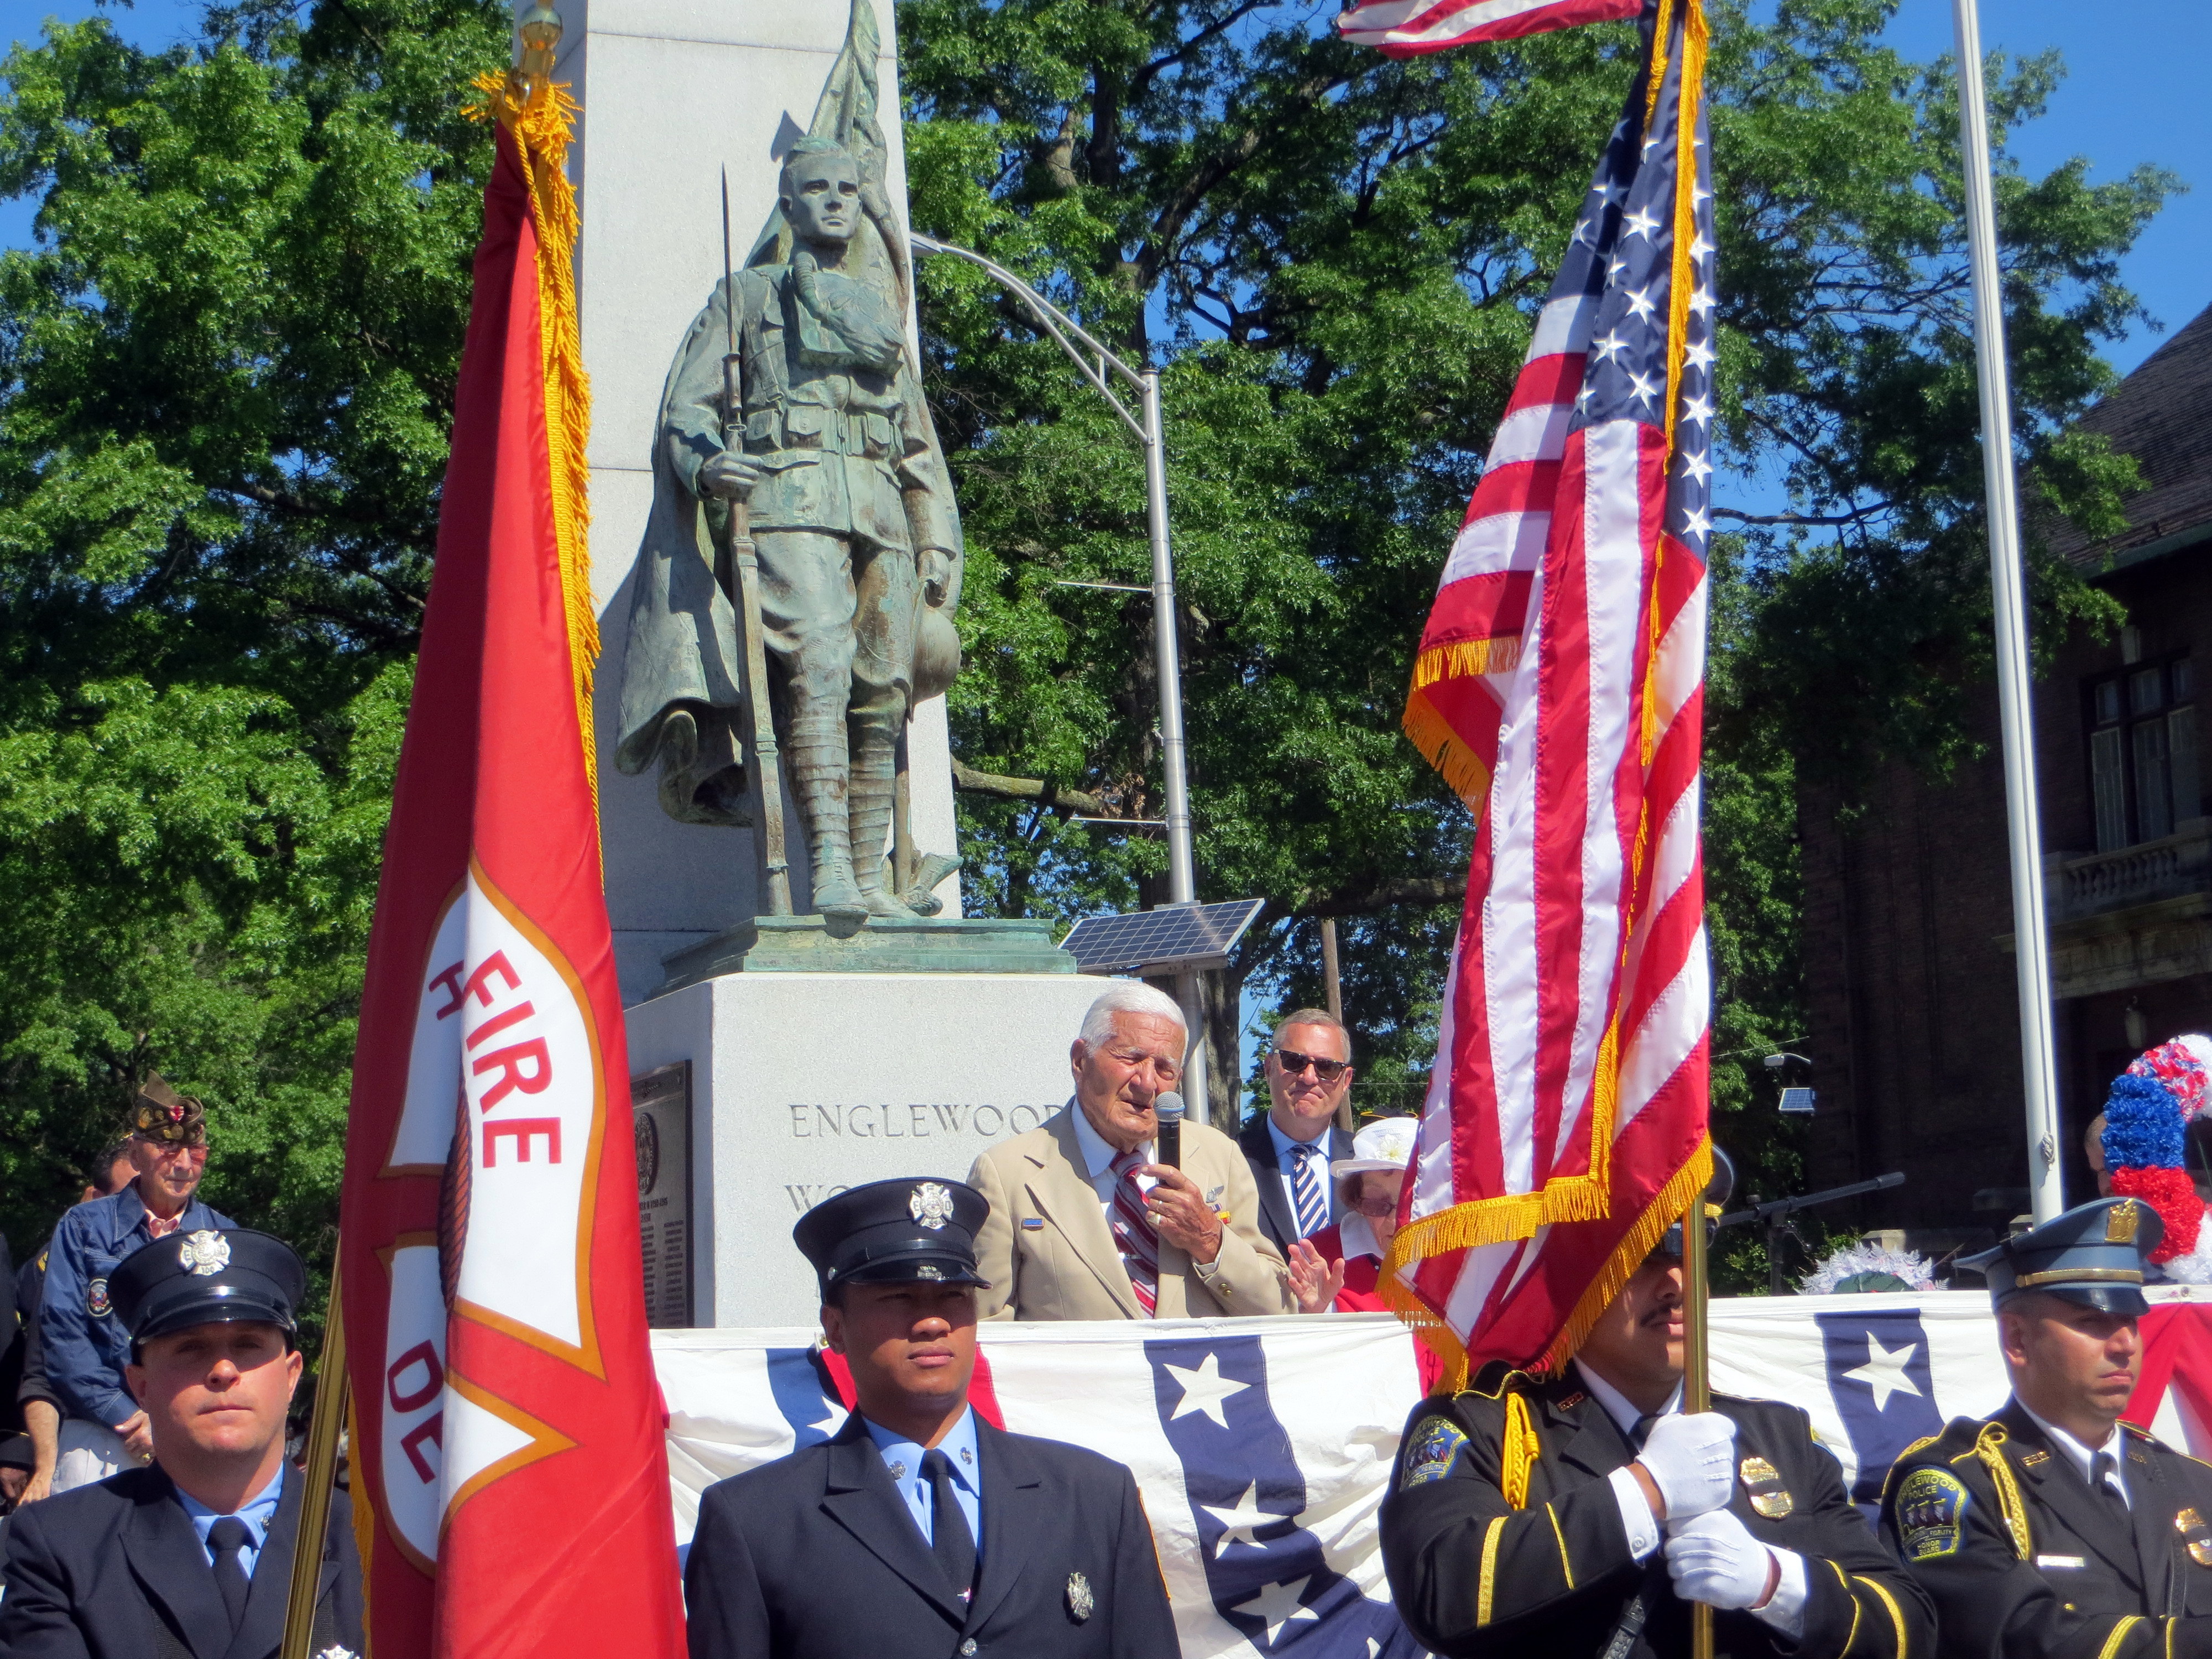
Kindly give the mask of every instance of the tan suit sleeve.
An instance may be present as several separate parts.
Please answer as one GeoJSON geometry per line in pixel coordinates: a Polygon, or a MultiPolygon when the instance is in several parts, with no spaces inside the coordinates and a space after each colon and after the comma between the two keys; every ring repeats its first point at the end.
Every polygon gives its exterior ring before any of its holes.
{"type": "Polygon", "coordinates": [[[1209,1292],[1231,1315],[1272,1315],[1295,1312],[1295,1304],[1288,1287],[1286,1266],[1278,1250],[1259,1229],[1259,1193],[1249,1164],[1237,1144],[1218,1132],[1210,1132],[1206,1143],[1212,1177],[1203,1184],[1223,1186],[1220,1205],[1230,1214],[1219,1251],[1213,1263],[1192,1263],[1192,1268],[1209,1292]]]}
{"type": "Polygon", "coordinates": [[[968,1184],[982,1194],[989,1205],[988,1215],[975,1242],[980,1274],[989,1282],[990,1289],[977,1291],[976,1304],[978,1320],[1013,1320],[1016,1309],[1014,1220],[1002,1175],[988,1152],[976,1159],[968,1176],[968,1184]]]}

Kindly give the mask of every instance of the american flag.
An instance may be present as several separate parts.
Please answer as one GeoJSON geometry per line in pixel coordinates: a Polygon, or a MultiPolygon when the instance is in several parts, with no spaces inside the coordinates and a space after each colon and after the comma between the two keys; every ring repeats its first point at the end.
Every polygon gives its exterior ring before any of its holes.
{"type": "Polygon", "coordinates": [[[1508,40],[1579,24],[1638,16],[1643,0],[1368,0],[1340,15],[1335,27],[1352,43],[1376,46],[1392,57],[1415,56],[1477,42],[1508,40]]]}
{"type": "Polygon", "coordinates": [[[1705,27],[1697,0],[1646,0],[1646,64],[1601,161],[1425,629],[1405,727],[1478,815],[1468,889],[1397,1252],[1417,1304],[1406,1310],[1449,1358],[1531,1364],[1571,1352],[1597,1312],[1705,1182],[1710,1002],[1698,823],[1712,386],[1715,255],[1702,78],[1705,27]]]}

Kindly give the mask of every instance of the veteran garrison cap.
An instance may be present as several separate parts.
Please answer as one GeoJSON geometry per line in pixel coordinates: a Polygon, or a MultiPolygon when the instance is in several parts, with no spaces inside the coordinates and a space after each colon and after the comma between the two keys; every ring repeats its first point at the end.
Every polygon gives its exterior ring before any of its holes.
{"type": "Polygon", "coordinates": [[[2081,1304],[2124,1316],[2141,1316],[2148,1308],[2142,1291],[2146,1258],[2163,1238],[2164,1224],[2152,1207],[2133,1197],[2113,1197],[2083,1204],[1976,1255],[1958,1258],[1957,1265],[1983,1272],[1995,1306],[2002,1306],[2014,1295],[2046,1291],[2081,1304]]]}
{"type": "Polygon", "coordinates": [[[793,1241],[813,1266],[824,1298],[832,1289],[847,1284],[929,1281],[989,1288],[977,1270],[973,1241],[988,1213],[988,1200],[970,1187],[954,1182],[904,1178],[871,1182],[836,1194],[802,1215],[793,1229],[793,1241]]]}
{"type": "Polygon", "coordinates": [[[108,1295],[133,1344],[195,1325],[257,1321],[276,1325],[289,1334],[296,1330],[296,1310],[307,1288],[304,1266],[291,1248],[279,1238],[252,1229],[226,1229],[175,1232],[140,1248],[115,1267],[108,1278],[108,1295]]]}
{"type": "Polygon", "coordinates": [[[125,1129],[129,1136],[161,1144],[204,1145],[206,1138],[204,1108],[198,1099],[179,1094],[157,1073],[150,1073],[138,1091],[125,1129]]]}

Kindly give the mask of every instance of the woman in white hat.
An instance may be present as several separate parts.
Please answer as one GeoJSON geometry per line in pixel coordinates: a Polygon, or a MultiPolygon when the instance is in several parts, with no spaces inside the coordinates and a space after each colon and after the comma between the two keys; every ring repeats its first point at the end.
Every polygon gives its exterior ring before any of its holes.
{"type": "Polygon", "coordinates": [[[1353,1139],[1353,1158],[1333,1164],[1343,1220],[1291,1246],[1291,1283],[1302,1312],[1388,1310],[1376,1285],[1396,1227],[1400,1194],[1417,1138],[1418,1121],[1409,1115],[1380,1119],[1364,1127],[1353,1139]]]}

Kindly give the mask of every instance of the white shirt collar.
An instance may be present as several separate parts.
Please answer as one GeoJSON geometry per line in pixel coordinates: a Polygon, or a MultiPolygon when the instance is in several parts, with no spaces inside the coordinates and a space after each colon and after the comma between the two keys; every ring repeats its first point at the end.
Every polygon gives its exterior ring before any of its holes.
{"type": "Polygon", "coordinates": [[[1385,1259],[1383,1251],[1367,1218],[1358,1211],[1349,1211],[1339,1224],[1340,1236],[1346,1261],[1361,1257],[1372,1257],[1379,1261],[1385,1259]]]}
{"type": "MultiPolygon", "coordinates": [[[[2022,1410],[2041,1429],[2053,1447],[2069,1459],[2086,1485],[2090,1483],[2094,1455],[2100,1451],[2112,1455],[2117,1472],[2124,1456],[2121,1431],[2116,1424],[2103,1443],[2093,1448],[2040,1416],[2021,1402],[2022,1410]]],[[[2124,1474],[2120,1476],[2124,1487],[2124,1474]]]]}
{"type": "MultiPolygon", "coordinates": [[[[1119,1154],[1098,1133],[1091,1122],[1079,1100],[1071,1098],[1068,1109],[1073,1117],[1074,1131],[1085,1163],[1087,1176],[1094,1182],[1105,1175],[1119,1154]]],[[[1146,1142],[1136,1149],[1141,1163],[1153,1162],[1152,1142],[1146,1142]]]]}
{"type": "MultiPolygon", "coordinates": [[[[1576,1370],[1587,1389],[1607,1413],[1626,1437],[1632,1437],[1636,1425],[1645,1414],[1610,1383],[1577,1360],[1574,1362],[1576,1370]]],[[[1663,1416],[1680,1412],[1683,1389],[1679,1381],[1670,1397],[1656,1415],[1663,1416]]]]}

